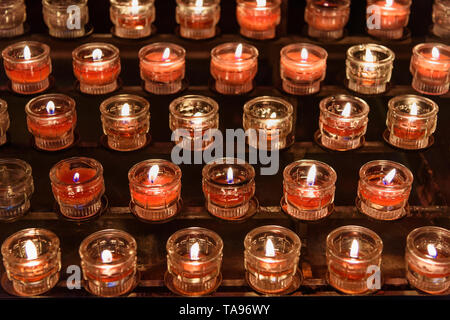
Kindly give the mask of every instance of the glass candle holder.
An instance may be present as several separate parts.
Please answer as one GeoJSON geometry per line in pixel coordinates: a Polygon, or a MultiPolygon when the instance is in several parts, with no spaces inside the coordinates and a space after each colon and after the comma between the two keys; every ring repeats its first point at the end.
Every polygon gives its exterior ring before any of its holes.
{"type": "Polygon", "coordinates": [[[54,165],[50,171],[50,178],[54,196],[59,205],[61,214],[67,218],[75,220],[81,220],[89,218],[97,214],[101,209],[102,204],[101,199],[105,191],[103,175],[103,167],[99,162],[93,159],[81,157],[75,157],[63,160],[54,165]]]}
{"type": "Polygon", "coordinates": [[[21,94],[32,94],[41,92],[47,89],[50,86],[49,77],[52,71],[52,67],[50,55],[50,48],[46,45],[42,43],[33,41],[23,41],[11,45],[2,51],[3,62],[6,74],[11,82],[11,89],[15,92],[21,94]]]}
{"type": "Polygon", "coordinates": [[[129,234],[121,230],[109,229],[105,229],[94,233],[83,240],[79,248],[79,252],[83,274],[87,289],[94,295],[106,297],[114,297],[122,295],[130,291],[135,286],[137,269],[136,265],[137,261],[137,245],[135,239],[129,234]]]}
{"type": "Polygon", "coordinates": [[[209,163],[203,168],[202,173],[203,178],[202,180],[203,190],[206,200],[206,208],[212,215],[225,220],[235,220],[244,217],[248,211],[250,206],[250,201],[253,197],[255,193],[255,173],[254,168],[243,160],[231,158],[221,158],[209,163]]]}
{"type": "Polygon", "coordinates": [[[283,184],[284,200],[286,204],[285,210],[287,214],[297,219],[310,221],[322,219],[332,213],[334,200],[335,188],[337,177],[336,173],[332,167],[322,162],[311,160],[299,160],[288,165],[283,172],[284,179],[283,184]]]}
{"type": "Polygon", "coordinates": [[[355,149],[359,147],[363,144],[368,124],[369,105],[362,99],[348,95],[338,95],[325,98],[320,103],[320,111],[319,126],[321,135],[320,138],[322,145],[331,150],[346,151],[355,149]]]}
{"type": "Polygon", "coordinates": [[[216,26],[220,19],[220,0],[177,0],[176,15],[176,20],[180,27],[180,35],[185,38],[192,39],[206,39],[214,37],[216,34],[216,26]]]}
{"type": "Polygon", "coordinates": [[[443,228],[432,226],[426,226],[414,230],[407,236],[405,257],[406,267],[406,276],[410,284],[414,287],[422,291],[432,294],[444,294],[450,289],[450,231],[443,228]]]}
{"type": "Polygon", "coordinates": [[[281,20],[281,10],[280,8],[281,0],[237,0],[237,5],[236,14],[238,23],[240,26],[240,34],[246,37],[254,39],[263,40],[275,38],[276,34],[276,28],[279,24],[281,20]]]}
{"type": "Polygon", "coordinates": [[[252,288],[261,293],[266,294],[278,294],[287,290],[292,284],[297,271],[300,256],[301,242],[300,238],[292,231],[283,227],[270,225],[257,228],[249,232],[246,236],[244,242],[245,249],[244,254],[244,264],[247,275],[247,280],[252,288]]]}
{"type": "Polygon", "coordinates": [[[450,39],[450,0],[435,0],[433,6],[433,16],[432,14],[433,22],[433,26],[432,30],[433,34],[438,37],[446,39],[450,39]]]}
{"type": "Polygon", "coordinates": [[[5,38],[18,36],[24,34],[24,23],[26,19],[26,8],[24,0],[4,0],[0,5],[0,37],[5,38]]]}
{"type": "Polygon", "coordinates": [[[373,275],[373,271],[374,267],[380,270],[382,257],[383,243],[380,237],[374,232],[366,228],[359,226],[344,226],[334,230],[327,236],[326,243],[326,257],[328,269],[328,281],[331,286],[340,291],[349,294],[363,294],[375,290],[368,285],[369,277],[373,275]]]}
{"type": "Polygon", "coordinates": [[[29,101],[25,108],[27,116],[27,124],[29,132],[33,135],[36,147],[43,150],[50,151],[62,150],[73,144],[74,140],[74,130],[76,126],[77,116],[75,107],[77,103],[71,98],[63,94],[47,94],[35,98],[29,101]]]}
{"type": "Polygon", "coordinates": [[[320,91],[320,84],[325,79],[328,53],[325,49],[311,44],[303,43],[295,43],[284,47],[281,51],[280,68],[280,73],[282,81],[283,90],[289,94],[300,95],[309,95],[320,91]]]}
{"type": "Polygon", "coordinates": [[[223,253],[223,242],[219,235],[212,231],[202,228],[194,227],[180,230],[175,233],[168,239],[166,247],[167,251],[167,264],[168,272],[171,276],[171,283],[167,284],[174,287],[176,291],[183,295],[192,296],[197,296],[209,294],[219,285],[221,268],[223,253]]]}
{"type": "Polygon", "coordinates": [[[53,232],[43,229],[31,228],[22,230],[8,237],[2,244],[1,251],[3,258],[3,263],[9,280],[11,281],[16,294],[22,296],[33,296],[42,294],[53,288],[57,283],[59,279],[59,272],[61,268],[61,263],[60,240],[53,232]]]}
{"type": "Polygon", "coordinates": [[[389,133],[389,143],[399,148],[412,150],[417,149],[423,149],[429,145],[431,136],[435,132],[437,123],[437,115],[439,108],[435,102],[429,99],[420,96],[412,95],[398,96],[390,100],[388,105],[389,109],[386,122],[389,133]]]}
{"type": "Polygon", "coordinates": [[[446,45],[435,43],[425,43],[417,45],[413,49],[413,54],[411,59],[410,70],[413,76],[412,87],[417,91],[424,94],[433,95],[443,95],[449,91],[450,83],[450,47],[446,45]]]}
{"type": "Polygon", "coordinates": [[[171,162],[164,160],[156,159],[154,160],[147,160],[134,165],[129,171],[128,175],[131,198],[131,209],[136,216],[144,220],[151,221],[161,221],[169,219],[175,215],[179,209],[178,204],[181,198],[181,179],[182,173],[180,168],[171,162]]]}
{"type": "Polygon", "coordinates": [[[114,33],[117,37],[124,38],[137,39],[146,37],[151,35],[152,29],[152,24],[155,19],[155,11],[154,0],[110,0],[110,16],[111,20],[114,25],[114,33]]]}
{"type": "Polygon", "coordinates": [[[142,79],[145,83],[145,90],[154,94],[163,95],[174,94],[182,89],[182,82],[185,76],[185,59],[186,53],[185,49],[177,45],[170,43],[154,43],[144,47],[139,51],[140,67],[140,74],[142,79]]]}
{"type": "Polygon", "coordinates": [[[357,206],[360,211],[370,217],[379,220],[395,220],[403,217],[406,213],[406,208],[412,185],[413,179],[413,175],[409,169],[398,163],[386,160],[379,160],[369,162],[362,166],[359,172],[359,177],[357,206]]]}
{"type": "Polygon", "coordinates": [[[294,142],[294,121],[293,108],[292,104],[281,98],[267,96],[263,96],[251,100],[244,105],[243,125],[244,129],[248,135],[248,144],[252,147],[267,150],[277,150],[286,148],[294,142]]]}
{"type": "Polygon", "coordinates": [[[350,14],[350,8],[351,0],[308,0],[305,12],[305,20],[308,25],[308,35],[311,37],[326,40],[334,40],[342,38],[344,34],[344,29],[348,22],[350,14]]]}
{"type": "Polygon", "coordinates": [[[395,54],[389,48],[375,44],[365,44],[353,46],[347,50],[346,70],[346,74],[348,81],[347,85],[349,89],[359,93],[368,95],[384,93],[387,89],[387,86],[391,79],[393,67],[393,62],[395,58],[395,54]]]}
{"type": "Polygon", "coordinates": [[[226,43],[215,47],[211,52],[211,63],[210,70],[211,74],[215,80],[215,89],[222,94],[236,95],[246,93],[253,89],[253,80],[256,75],[258,68],[258,58],[259,52],[254,46],[243,43],[226,43]]]}
{"type": "Polygon", "coordinates": [[[169,121],[170,128],[175,136],[175,143],[182,148],[199,151],[207,148],[215,141],[211,131],[218,130],[219,124],[219,115],[218,113],[219,107],[216,101],[208,97],[196,95],[189,95],[178,98],[171,103],[169,108],[170,112],[169,121]]]}
{"type": "Polygon", "coordinates": [[[123,151],[130,151],[142,148],[147,143],[147,134],[150,128],[150,114],[149,110],[150,106],[149,102],[145,99],[136,95],[122,94],[110,98],[104,101],[100,106],[101,117],[104,133],[107,137],[107,142],[109,147],[114,150],[123,151]]]}
{"type": "Polygon", "coordinates": [[[88,24],[89,20],[88,0],[42,0],[44,22],[48,27],[50,35],[57,38],[61,38],[70,39],[82,37],[86,35],[86,25],[88,24]]]}
{"type": "Polygon", "coordinates": [[[408,24],[410,12],[411,0],[367,0],[367,23],[369,35],[382,39],[401,39],[404,33],[404,29],[408,24]]]}
{"type": "Polygon", "coordinates": [[[119,49],[110,44],[104,43],[88,43],[80,46],[74,50],[72,54],[73,60],[73,69],[75,77],[79,80],[79,88],[82,93],[97,95],[109,93],[115,91],[118,86],[118,78],[121,71],[121,65],[119,53],[119,49]]]}
{"type": "Polygon", "coordinates": [[[0,100],[0,146],[5,144],[7,141],[7,129],[8,131],[10,125],[10,121],[7,102],[1,99],[0,100]]]}
{"type": "Polygon", "coordinates": [[[17,159],[0,159],[0,220],[13,220],[25,214],[30,208],[30,198],[34,191],[34,187],[32,173],[32,169],[30,165],[24,161],[17,159]]]}

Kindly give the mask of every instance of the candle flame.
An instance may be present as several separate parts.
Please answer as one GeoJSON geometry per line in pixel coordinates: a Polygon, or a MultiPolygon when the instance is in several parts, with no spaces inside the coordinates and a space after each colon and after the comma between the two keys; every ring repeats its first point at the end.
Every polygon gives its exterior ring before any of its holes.
{"type": "Polygon", "coordinates": [[[190,248],[190,259],[194,261],[199,260],[199,257],[200,247],[198,242],[195,242],[190,248]]]}
{"type": "Polygon", "coordinates": [[[351,113],[352,107],[350,103],[347,103],[344,108],[343,113],[342,111],[342,116],[347,117],[349,117],[351,113]]]}
{"type": "Polygon", "coordinates": [[[274,257],[276,256],[275,251],[274,245],[271,239],[269,238],[268,238],[265,245],[265,256],[268,257],[274,257]]]}
{"type": "Polygon", "coordinates": [[[76,183],[78,183],[80,179],[80,174],[77,172],[76,172],[73,177],[73,181],[76,183]]]}
{"type": "Polygon", "coordinates": [[[438,254],[436,249],[434,245],[432,244],[428,244],[427,247],[428,255],[432,257],[432,258],[436,258],[438,254]]]}
{"type": "Polygon", "coordinates": [[[309,169],[307,177],[307,184],[308,186],[312,186],[316,183],[315,182],[317,171],[316,165],[314,165],[309,169]]]}
{"type": "Polygon", "coordinates": [[[97,48],[98,49],[93,50],[92,55],[92,59],[95,61],[101,60],[103,56],[103,54],[102,50],[97,48]]]}
{"type": "Polygon", "coordinates": [[[234,181],[234,176],[232,168],[230,167],[227,172],[227,182],[228,184],[232,184],[234,181]]]}
{"type": "Polygon", "coordinates": [[[165,61],[169,59],[171,51],[170,52],[170,48],[165,48],[165,49],[162,56],[162,60],[165,61]]]}
{"type": "Polygon", "coordinates": [[[372,54],[371,50],[367,48],[365,52],[364,59],[367,62],[375,62],[376,60],[375,56],[372,54]]]}
{"type": "Polygon", "coordinates": [[[113,260],[112,252],[110,250],[106,249],[104,250],[103,250],[101,254],[101,258],[103,263],[111,263],[113,260]]]}
{"type": "Polygon", "coordinates": [[[355,259],[358,258],[359,254],[359,242],[355,239],[353,239],[351,246],[350,253],[350,257],[355,259]]]}
{"type": "Polygon", "coordinates": [[[27,240],[25,243],[25,253],[28,261],[29,260],[34,260],[38,258],[38,256],[37,249],[35,245],[31,240],[27,240]]]}
{"type": "Polygon", "coordinates": [[[157,165],[153,165],[150,169],[148,173],[148,178],[151,183],[155,183],[154,182],[158,176],[159,172],[159,166],[157,165]]]}
{"type": "Polygon", "coordinates": [[[386,6],[388,7],[392,7],[394,2],[394,0],[386,0],[386,6]]]}
{"type": "Polygon", "coordinates": [[[418,114],[418,107],[415,101],[410,107],[410,112],[408,112],[412,115],[417,116],[418,114]]]}
{"type": "Polygon", "coordinates": [[[125,103],[121,108],[121,116],[130,116],[130,105],[127,103],[125,103]]]}
{"type": "Polygon", "coordinates": [[[23,52],[23,56],[25,60],[27,60],[31,59],[31,53],[30,48],[26,45],[23,52]]]}
{"type": "Polygon", "coordinates": [[[48,114],[53,115],[55,112],[55,105],[53,101],[49,101],[46,106],[46,109],[48,114]]]}
{"type": "Polygon", "coordinates": [[[438,48],[437,47],[433,47],[432,52],[432,58],[435,59],[439,59],[440,57],[440,52],[438,48]]]}
{"type": "Polygon", "coordinates": [[[243,49],[243,45],[241,44],[239,44],[236,49],[235,53],[235,57],[236,59],[240,59],[242,57],[243,49]]]}
{"type": "Polygon", "coordinates": [[[199,8],[203,7],[203,0],[196,0],[195,5],[195,7],[199,9],[199,8]]]}
{"type": "Polygon", "coordinates": [[[277,115],[276,112],[273,112],[270,116],[271,119],[276,119],[277,115]]]}
{"type": "Polygon", "coordinates": [[[266,5],[266,0],[259,0],[255,1],[257,2],[257,7],[265,7],[266,5]]]}
{"type": "Polygon", "coordinates": [[[131,6],[132,4],[131,10],[131,14],[133,15],[137,15],[139,12],[139,0],[132,0],[131,6]]]}
{"type": "Polygon", "coordinates": [[[383,179],[383,184],[386,185],[390,185],[393,180],[396,174],[396,169],[392,169],[383,179]]]}
{"type": "Polygon", "coordinates": [[[304,47],[301,51],[301,59],[303,60],[307,60],[309,56],[309,53],[307,49],[305,48],[304,47]]]}

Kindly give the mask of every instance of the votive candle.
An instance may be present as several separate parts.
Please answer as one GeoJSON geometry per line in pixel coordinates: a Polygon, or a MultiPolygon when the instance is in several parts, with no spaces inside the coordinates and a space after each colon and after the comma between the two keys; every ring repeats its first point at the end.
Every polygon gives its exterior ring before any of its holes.
{"type": "Polygon", "coordinates": [[[24,0],[4,0],[0,5],[0,13],[1,11],[0,20],[0,37],[5,38],[15,37],[24,34],[24,23],[26,19],[26,6],[24,0]]]}
{"type": "Polygon", "coordinates": [[[114,26],[114,35],[121,38],[137,39],[146,37],[150,35],[152,31],[152,24],[154,21],[156,16],[155,11],[154,0],[110,0],[110,18],[114,26]]]}
{"type": "Polygon", "coordinates": [[[42,8],[44,21],[48,28],[50,36],[57,38],[71,39],[78,38],[85,36],[87,31],[87,25],[89,21],[89,17],[88,0],[43,0],[42,2],[43,10],[42,8]]]}
{"type": "Polygon", "coordinates": [[[206,39],[214,37],[216,34],[216,26],[220,18],[220,0],[177,0],[176,16],[176,20],[180,27],[180,34],[183,38],[194,39],[206,39]]]}
{"type": "Polygon", "coordinates": [[[435,0],[433,5],[433,9],[432,18],[434,23],[432,29],[433,34],[441,38],[448,39],[450,38],[450,2],[447,0],[435,0]]]}
{"type": "Polygon", "coordinates": [[[10,119],[8,111],[8,105],[6,101],[2,99],[0,99],[0,146],[5,144],[7,141],[7,130],[9,129],[10,123],[10,119]]]}
{"type": "Polygon", "coordinates": [[[281,20],[281,10],[280,8],[281,0],[237,0],[237,4],[236,15],[238,23],[240,26],[240,34],[246,37],[260,40],[271,39],[276,36],[276,28],[279,24],[281,20]]]}
{"type": "Polygon", "coordinates": [[[351,0],[308,0],[305,12],[305,20],[308,25],[308,34],[310,37],[325,40],[335,40],[343,37],[345,27],[348,22],[350,14],[350,8],[351,0]]]}
{"type": "Polygon", "coordinates": [[[367,10],[368,34],[381,39],[399,39],[403,37],[404,29],[408,24],[412,0],[367,0],[367,10]]]}

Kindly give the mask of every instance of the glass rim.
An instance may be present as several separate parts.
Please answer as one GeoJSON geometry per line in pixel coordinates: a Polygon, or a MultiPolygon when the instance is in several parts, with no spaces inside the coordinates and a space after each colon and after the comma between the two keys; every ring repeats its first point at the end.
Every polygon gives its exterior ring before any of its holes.
{"type": "Polygon", "coordinates": [[[53,8],[57,8],[61,10],[63,10],[67,8],[68,6],[72,5],[83,6],[87,6],[88,2],[88,0],[77,0],[78,3],[73,3],[73,0],[67,0],[68,3],[66,4],[58,4],[52,3],[51,4],[52,0],[42,0],[43,7],[44,6],[45,6],[53,8]]]}
{"type": "Polygon", "coordinates": [[[45,119],[53,120],[65,117],[70,114],[74,112],[76,107],[76,103],[74,99],[64,94],[56,93],[49,93],[51,94],[46,94],[36,97],[32,99],[26,104],[25,109],[26,114],[33,117],[45,119]],[[52,97],[66,100],[68,103],[69,109],[63,113],[55,115],[47,114],[37,114],[31,110],[32,105],[33,105],[41,100],[52,98],[52,97]]]}
{"type": "Polygon", "coordinates": [[[49,53],[50,55],[50,47],[43,43],[36,41],[21,41],[12,44],[3,49],[2,54],[3,59],[11,63],[22,64],[28,64],[39,61],[45,59],[50,58],[49,53]],[[33,46],[42,48],[43,52],[36,56],[29,59],[18,59],[10,56],[9,53],[12,49],[15,49],[26,46],[33,46]]]}
{"type": "Polygon", "coordinates": [[[133,119],[149,113],[150,108],[150,104],[147,99],[137,95],[131,94],[120,94],[111,97],[103,101],[100,106],[100,111],[102,116],[111,120],[124,120],[124,121],[133,119]],[[130,115],[126,116],[118,115],[114,115],[107,111],[107,107],[111,104],[118,101],[134,101],[142,104],[142,109],[137,113],[130,115]]]}
{"type": "Polygon", "coordinates": [[[89,42],[91,43],[86,43],[79,46],[72,51],[72,57],[76,62],[81,63],[87,63],[95,65],[100,65],[110,63],[111,61],[115,61],[116,59],[120,59],[120,50],[115,46],[111,44],[104,42],[89,42]],[[83,50],[91,48],[92,46],[94,50],[95,49],[103,49],[107,48],[107,49],[112,51],[112,55],[111,56],[101,60],[102,61],[93,61],[95,60],[90,61],[84,60],[77,55],[83,50]]]}
{"type": "MultiPolygon", "coordinates": [[[[340,1],[337,5],[337,7],[331,8],[333,7],[328,8],[324,7],[320,7],[321,9],[326,10],[340,10],[344,9],[349,8],[351,4],[351,0],[340,0],[340,1]]],[[[307,0],[307,3],[308,5],[311,4],[314,6],[317,4],[313,2],[318,0],[307,0]]]]}
{"type": "Polygon", "coordinates": [[[283,183],[287,183],[292,184],[299,188],[311,188],[311,187],[300,185],[293,179],[290,173],[294,168],[303,164],[310,165],[317,165],[329,172],[330,178],[324,185],[319,188],[325,190],[334,187],[337,180],[337,174],[335,170],[331,166],[326,163],[316,160],[302,159],[291,163],[287,166],[285,168],[283,172],[283,179],[284,179],[283,183]]]}
{"type": "Polygon", "coordinates": [[[324,62],[326,63],[328,57],[328,53],[324,48],[314,44],[308,43],[297,42],[295,43],[289,44],[285,46],[281,49],[280,54],[281,58],[286,60],[289,62],[294,64],[303,66],[308,65],[316,65],[321,64],[324,62]],[[305,63],[300,60],[293,59],[288,56],[287,52],[293,49],[295,49],[299,51],[304,48],[308,50],[314,50],[319,52],[320,54],[319,60],[313,63],[309,62],[305,63]]]}
{"type": "Polygon", "coordinates": [[[267,0],[266,5],[263,7],[258,7],[254,5],[255,3],[254,1],[244,0],[236,0],[237,4],[237,6],[241,6],[254,9],[257,11],[273,10],[274,9],[278,8],[281,4],[281,0],[267,0]]]}
{"type": "Polygon", "coordinates": [[[245,161],[241,159],[228,157],[215,159],[209,162],[203,167],[202,172],[202,181],[222,189],[234,189],[238,187],[244,187],[254,182],[255,176],[255,172],[254,167],[245,161]],[[231,165],[242,166],[248,173],[248,177],[243,181],[239,183],[226,185],[217,183],[211,180],[209,176],[210,171],[217,165],[222,165],[222,164],[226,165],[227,164],[231,165]]]}
{"type": "MultiPolygon", "coordinates": [[[[180,6],[184,6],[190,8],[196,8],[195,4],[195,0],[176,0],[176,3],[180,6]]],[[[217,6],[220,4],[221,0],[204,0],[202,6],[204,8],[208,8],[217,6]]]]}
{"type": "Polygon", "coordinates": [[[276,102],[286,107],[286,111],[287,115],[283,117],[278,117],[274,119],[277,120],[286,120],[290,119],[293,115],[294,109],[292,104],[286,100],[282,98],[271,96],[262,96],[252,99],[245,103],[243,108],[244,110],[244,114],[246,114],[252,117],[252,118],[256,118],[260,120],[272,120],[268,118],[259,118],[255,117],[248,112],[250,112],[250,108],[256,104],[261,102],[266,101],[276,102]]]}
{"type": "Polygon", "coordinates": [[[422,43],[415,46],[414,45],[413,51],[413,55],[421,57],[422,59],[426,59],[428,63],[439,64],[450,64],[450,46],[446,45],[442,43],[426,42],[428,43],[422,43]],[[422,51],[424,49],[432,49],[437,47],[440,51],[444,50],[447,54],[447,59],[445,60],[428,58],[423,56],[422,51]]]}
{"type": "Polygon", "coordinates": [[[348,49],[346,53],[347,59],[351,60],[356,63],[363,63],[371,65],[380,65],[392,63],[395,59],[395,54],[392,50],[385,46],[377,44],[371,43],[361,44],[352,46],[348,49]],[[374,51],[381,52],[387,55],[387,57],[381,60],[372,62],[363,60],[355,57],[355,53],[365,51],[367,48],[374,51]]]}
{"type": "Polygon", "coordinates": [[[146,45],[139,50],[138,55],[140,62],[149,63],[168,63],[165,61],[155,60],[151,60],[147,59],[146,55],[153,49],[162,48],[168,48],[172,51],[173,49],[177,51],[178,53],[176,59],[170,60],[169,63],[177,62],[180,61],[185,60],[186,52],[186,51],[182,46],[169,42],[157,42],[146,45]]]}
{"type": "Polygon", "coordinates": [[[432,100],[428,98],[412,94],[397,96],[389,100],[388,105],[389,110],[390,110],[399,116],[405,117],[410,118],[408,117],[415,118],[428,118],[437,115],[439,108],[438,104],[432,100]],[[431,110],[426,113],[418,115],[413,115],[399,111],[396,106],[398,102],[403,100],[407,100],[409,99],[413,100],[418,100],[430,106],[431,106],[431,110]]]}
{"type": "Polygon", "coordinates": [[[162,186],[161,184],[150,185],[146,185],[141,183],[138,183],[136,174],[139,169],[146,166],[151,166],[155,165],[168,167],[174,171],[174,175],[171,182],[163,185],[166,189],[180,183],[182,176],[182,172],[179,166],[170,161],[162,159],[150,159],[139,162],[132,166],[128,172],[129,183],[147,189],[157,188],[161,188],[162,186]]]}
{"type": "Polygon", "coordinates": [[[370,107],[366,101],[358,97],[350,95],[344,94],[339,94],[337,95],[330,96],[321,100],[319,106],[320,110],[325,113],[330,114],[334,116],[343,120],[353,120],[356,118],[362,118],[367,117],[370,111],[370,107]],[[360,113],[352,115],[346,117],[341,114],[334,113],[328,110],[327,107],[329,103],[336,100],[350,100],[357,103],[362,106],[362,110],[360,113]]]}
{"type": "Polygon", "coordinates": [[[429,257],[418,250],[414,243],[417,237],[422,234],[427,233],[446,234],[450,239],[450,230],[441,227],[433,226],[422,226],[424,227],[419,227],[410,232],[407,237],[406,244],[406,252],[423,262],[439,266],[450,265],[450,256],[440,260],[430,259],[429,257]]]}
{"type": "Polygon", "coordinates": [[[25,1],[23,0],[10,0],[8,1],[2,1],[0,4],[0,8],[11,8],[18,7],[25,4],[25,1]]]}
{"type": "Polygon", "coordinates": [[[218,45],[212,49],[210,54],[212,59],[216,60],[222,64],[226,64],[237,65],[242,64],[248,61],[256,60],[259,56],[259,52],[257,48],[250,44],[243,42],[227,42],[218,45]],[[235,52],[237,47],[240,43],[243,47],[243,53],[245,49],[250,52],[250,56],[246,58],[241,58],[237,61],[220,59],[219,51],[224,50],[228,48],[235,48],[231,52],[235,52]]]}
{"type": "Polygon", "coordinates": [[[217,102],[213,99],[209,97],[201,95],[186,95],[178,98],[172,101],[169,106],[170,115],[178,119],[197,119],[208,118],[217,114],[219,110],[219,106],[217,102]],[[187,100],[199,100],[205,102],[211,106],[212,108],[208,113],[197,116],[186,116],[181,114],[177,109],[180,104],[187,100]]]}
{"type": "Polygon", "coordinates": [[[361,167],[359,171],[359,177],[361,181],[367,184],[372,188],[380,190],[400,190],[405,188],[410,187],[413,182],[414,178],[412,173],[410,169],[403,165],[397,162],[389,160],[374,160],[368,162],[361,167]],[[401,170],[406,177],[406,180],[402,184],[398,185],[389,185],[377,186],[368,184],[366,175],[366,171],[372,167],[377,165],[388,165],[396,169],[401,170]]]}
{"type": "Polygon", "coordinates": [[[4,158],[0,159],[0,167],[1,165],[5,165],[12,164],[19,165],[23,171],[23,175],[18,181],[13,184],[9,183],[4,185],[0,184],[0,190],[8,189],[12,188],[16,188],[17,186],[27,182],[30,177],[31,179],[32,175],[32,169],[31,165],[27,162],[23,160],[15,158],[4,158]]]}
{"type": "Polygon", "coordinates": [[[87,185],[97,180],[102,177],[103,173],[103,167],[99,161],[95,159],[86,157],[72,157],[70,158],[64,159],[56,163],[51,169],[49,175],[52,184],[63,186],[73,186],[74,184],[77,186],[82,186],[87,185]],[[95,170],[96,174],[92,177],[86,181],[80,182],[74,183],[76,182],[66,183],[61,181],[56,175],[56,170],[65,164],[73,163],[76,162],[81,162],[87,164],[91,168],[95,170]]]}
{"type": "MultiPolygon", "coordinates": [[[[110,5],[115,7],[119,7],[126,8],[131,7],[133,1],[129,0],[122,1],[118,0],[110,0],[110,5]]],[[[146,7],[150,7],[154,5],[154,1],[156,0],[138,0],[138,8],[146,7]]]]}

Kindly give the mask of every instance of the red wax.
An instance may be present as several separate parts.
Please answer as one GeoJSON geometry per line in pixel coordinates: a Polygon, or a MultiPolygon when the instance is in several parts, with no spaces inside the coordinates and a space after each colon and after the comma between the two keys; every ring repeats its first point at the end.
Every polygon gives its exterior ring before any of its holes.
{"type": "Polygon", "coordinates": [[[99,66],[96,65],[95,61],[85,61],[82,66],[78,63],[73,64],[74,69],[74,73],[77,79],[81,82],[87,85],[94,85],[92,86],[109,84],[115,81],[118,77],[120,73],[121,69],[120,62],[114,63],[110,63],[105,65],[99,66]]]}
{"type": "Polygon", "coordinates": [[[366,279],[369,275],[368,273],[367,275],[367,270],[368,266],[366,265],[359,264],[356,266],[357,259],[355,259],[355,267],[354,265],[352,269],[352,264],[350,263],[344,263],[340,264],[340,263],[334,260],[333,259],[333,263],[330,263],[329,266],[332,272],[338,275],[342,278],[344,278],[348,280],[353,280],[355,281],[362,280],[366,279]],[[356,268],[358,272],[355,271],[356,268]]]}
{"type": "Polygon", "coordinates": [[[213,28],[215,25],[215,20],[213,16],[211,15],[202,15],[188,16],[181,14],[178,16],[179,24],[189,29],[198,29],[200,30],[213,28]]]}
{"type": "MultiPolygon", "coordinates": [[[[322,195],[321,190],[311,190],[301,195],[295,195],[285,192],[287,195],[287,201],[292,204],[299,208],[307,210],[314,210],[323,208],[330,204],[332,198],[331,194],[322,195]]],[[[313,188],[313,186],[312,186],[308,188],[313,188]]]]}
{"type": "Polygon", "coordinates": [[[241,85],[253,80],[256,73],[255,63],[252,60],[244,61],[252,56],[247,53],[242,53],[241,58],[236,58],[235,53],[225,53],[220,55],[220,61],[211,60],[211,73],[215,79],[218,79],[232,85],[241,85]],[[221,63],[221,61],[233,62],[234,60],[237,64],[221,63]]]}
{"type": "Polygon", "coordinates": [[[76,122],[76,113],[68,117],[58,119],[56,124],[53,120],[49,124],[45,124],[42,120],[38,122],[34,121],[29,117],[27,117],[27,123],[29,131],[34,135],[43,138],[47,137],[48,138],[56,138],[64,135],[68,132],[72,130],[76,122]]]}
{"type": "Polygon", "coordinates": [[[427,132],[426,128],[426,124],[422,120],[410,121],[406,120],[402,121],[397,121],[393,127],[393,131],[394,135],[402,139],[411,140],[420,140],[425,138],[427,132]]]}
{"type": "Polygon", "coordinates": [[[380,20],[380,25],[381,29],[399,29],[405,26],[408,19],[409,12],[404,6],[398,3],[393,2],[392,6],[387,6],[387,1],[383,0],[382,1],[378,1],[374,4],[379,7],[381,15],[380,20]]]}
{"type": "Polygon", "coordinates": [[[141,63],[141,71],[144,78],[156,82],[166,83],[173,82],[179,80],[184,77],[184,73],[185,63],[184,59],[180,60],[177,55],[171,52],[167,59],[163,59],[163,52],[151,52],[145,56],[144,61],[149,61],[141,63]]]}
{"type": "Polygon", "coordinates": [[[338,136],[344,137],[359,136],[363,134],[366,129],[365,125],[363,125],[359,127],[350,127],[349,125],[347,128],[344,122],[334,121],[330,119],[325,120],[327,121],[322,122],[323,130],[338,136]]]}
{"type": "MultiPolygon", "coordinates": [[[[415,272],[427,278],[446,278],[450,276],[450,273],[442,274],[424,272],[424,270],[422,269],[418,269],[415,264],[409,263],[408,267],[415,272]]],[[[438,261],[440,260],[436,259],[434,260],[438,261]]],[[[447,256],[446,258],[448,258],[447,256]]]]}
{"type": "Polygon", "coordinates": [[[137,183],[140,185],[138,189],[132,185],[130,186],[132,200],[139,206],[147,208],[159,208],[164,207],[175,202],[179,199],[181,190],[181,184],[176,188],[172,188],[174,186],[166,187],[174,181],[172,176],[159,173],[153,183],[149,180],[147,176],[143,175],[137,183]]]}
{"type": "Polygon", "coordinates": [[[217,178],[213,181],[227,189],[222,192],[219,187],[212,188],[219,191],[217,192],[211,192],[210,188],[206,187],[203,188],[204,193],[206,198],[216,205],[224,207],[236,207],[251,199],[254,194],[254,188],[246,188],[245,192],[236,188],[234,192],[230,192],[228,188],[233,186],[238,184],[245,180],[243,177],[234,177],[232,184],[228,184],[226,176],[217,177],[217,178]]]}
{"type": "Polygon", "coordinates": [[[118,273],[118,268],[117,270],[113,267],[108,266],[109,264],[114,265],[115,261],[119,261],[123,259],[123,256],[113,252],[111,252],[112,258],[112,262],[108,263],[104,262],[100,256],[96,261],[98,265],[102,265],[101,271],[102,269],[105,272],[99,272],[94,274],[89,272],[90,268],[85,270],[87,277],[93,280],[104,282],[116,282],[126,278],[134,272],[134,268],[130,268],[126,270],[119,274],[118,273]],[[107,275],[106,269],[110,273],[113,275],[107,275]]]}
{"type": "Polygon", "coordinates": [[[137,29],[142,29],[147,26],[152,19],[152,18],[147,16],[133,15],[118,15],[118,25],[123,28],[132,29],[139,30],[137,29]]]}
{"type": "Polygon", "coordinates": [[[139,122],[137,121],[124,121],[117,125],[112,125],[105,128],[105,131],[107,131],[107,135],[115,136],[119,136],[122,138],[127,139],[132,138],[138,135],[143,135],[147,133],[147,125],[143,124],[139,126],[138,127],[139,122]]]}
{"type": "Polygon", "coordinates": [[[386,187],[386,191],[373,191],[363,186],[360,189],[361,196],[363,197],[372,203],[382,206],[394,206],[401,205],[407,199],[409,195],[409,191],[390,191],[388,186],[394,186],[402,183],[396,178],[394,178],[390,185],[384,185],[383,179],[385,178],[385,174],[379,174],[368,177],[368,184],[373,187],[373,186],[380,187],[386,187]]]}
{"type": "Polygon", "coordinates": [[[284,73],[286,77],[299,81],[312,81],[316,80],[321,79],[323,75],[326,70],[326,64],[316,64],[321,59],[313,53],[309,52],[307,59],[302,59],[301,55],[301,51],[296,51],[294,52],[289,52],[286,54],[289,59],[297,61],[302,65],[297,65],[290,62],[286,61],[286,58],[282,57],[281,62],[284,73]]]}
{"type": "Polygon", "coordinates": [[[42,81],[48,78],[51,72],[51,65],[48,63],[19,63],[15,64],[5,63],[5,70],[8,77],[11,81],[18,83],[34,83],[42,81]]]}
{"type": "Polygon", "coordinates": [[[244,7],[237,7],[237,19],[240,26],[245,29],[255,31],[263,31],[275,28],[280,20],[280,11],[278,10],[265,9],[261,10],[259,6],[258,8],[256,2],[254,3],[246,3],[244,7]]]}
{"type": "Polygon", "coordinates": [[[415,62],[414,66],[418,73],[422,76],[428,78],[432,78],[438,81],[443,80],[447,77],[449,73],[448,64],[439,64],[435,62],[442,61],[450,61],[450,57],[445,55],[441,53],[439,55],[439,59],[434,59],[431,52],[422,52],[420,55],[421,58],[413,60],[415,62]]]}

